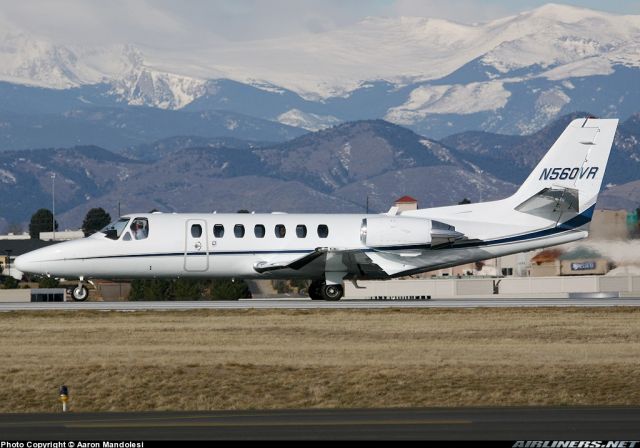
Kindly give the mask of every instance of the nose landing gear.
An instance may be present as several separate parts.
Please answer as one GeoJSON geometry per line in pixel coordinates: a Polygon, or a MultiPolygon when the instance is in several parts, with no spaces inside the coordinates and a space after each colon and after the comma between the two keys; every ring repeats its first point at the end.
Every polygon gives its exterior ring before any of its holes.
{"type": "Polygon", "coordinates": [[[84,280],[81,276],[80,279],[78,286],[71,291],[71,295],[74,301],[84,301],[88,298],[89,294],[88,290],[84,284],[84,280]]]}
{"type": "Polygon", "coordinates": [[[72,297],[74,301],[85,301],[88,297],[88,290],[82,283],[72,290],[72,297]]]}

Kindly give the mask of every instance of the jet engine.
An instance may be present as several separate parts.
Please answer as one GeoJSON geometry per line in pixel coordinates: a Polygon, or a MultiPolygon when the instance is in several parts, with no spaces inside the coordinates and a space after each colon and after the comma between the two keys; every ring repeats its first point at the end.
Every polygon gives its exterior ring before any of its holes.
{"type": "Polygon", "coordinates": [[[421,246],[429,245],[434,248],[450,245],[464,237],[462,233],[455,231],[454,227],[438,221],[423,218],[409,217],[395,217],[382,216],[362,219],[360,235],[361,241],[366,246],[375,248],[390,247],[421,246]]]}

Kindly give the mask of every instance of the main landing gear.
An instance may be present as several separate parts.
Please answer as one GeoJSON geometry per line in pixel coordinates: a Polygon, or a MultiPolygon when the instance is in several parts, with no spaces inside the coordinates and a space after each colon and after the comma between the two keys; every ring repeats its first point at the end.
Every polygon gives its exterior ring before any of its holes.
{"type": "Polygon", "coordinates": [[[312,300],[319,300],[336,301],[341,299],[344,293],[343,285],[337,284],[328,284],[324,281],[318,280],[314,280],[311,284],[308,289],[308,294],[312,300]]]}

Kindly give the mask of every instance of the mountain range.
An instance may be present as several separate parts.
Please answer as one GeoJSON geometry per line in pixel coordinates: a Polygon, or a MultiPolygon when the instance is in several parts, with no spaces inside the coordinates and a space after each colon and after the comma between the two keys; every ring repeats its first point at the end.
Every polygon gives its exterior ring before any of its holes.
{"type": "MultiPolygon", "coordinates": [[[[421,207],[450,205],[467,198],[475,202],[503,198],[514,192],[573,116],[569,114],[532,135],[508,136],[483,132],[465,132],[437,141],[423,137],[410,130],[382,120],[371,120],[345,123],[325,130],[306,134],[284,143],[252,142],[229,138],[175,137],[140,146],[120,155],[96,146],[55,149],[8,151],[0,153],[0,194],[5,199],[0,204],[1,224],[26,223],[36,208],[51,207],[54,182],[50,173],[56,172],[55,189],[57,217],[62,227],[77,228],[90,207],[103,207],[115,217],[119,206],[123,213],[156,209],[165,212],[233,212],[243,209],[259,212],[364,212],[367,205],[372,212],[386,211],[397,198],[407,194],[417,198],[421,207]]],[[[607,186],[598,204],[600,208],[637,208],[640,203],[640,181],[637,176],[640,159],[640,113],[619,126],[607,173],[607,186]]]]}
{"type": "MultiPolygon", "coordinates": [[[[636,112],[640,97],[640,16],[611,14],[573,6],[549,4],[533,10],[483,23],[466,25],[444,20],[419,17],[369,18],[352,25],[325,32],[284,38],[215,43],[205,41],[186,52],[116,43],[93,48],[82,43],[58,42],[6,24],[0,32],[0,104],[1,121],[12,127],[12,139],[0,142],[0,149],[31,149],[48,136],[47,123],[84,109],[141,107],[179,112],[234,113],[232,121],[254,127],[250,117],[313,131],[348,121],[381,119],[405,126],[423,135],[438,139],[460,131],[477,130],[507,134],[530,134],[566,113],[584,110],[601,117],[626,118],[636,112]]],[[[134,146],[139,142],[117,136],[111,141],[88,141],[79,129],[67,129],[71,143],[59,139],[49,145],[97,144],[114,149],[134,146]]],[[[268,135],[242,135],[238,132],[223,135],[253,139],[274,139],[268,135]]],[[[147,142],[169,136],[145,129],[147,142]]],[[[192,115],[175,114],[176,120],[191,120],[192,115]]]]}
{"type": "Polygon", "coordinates": [[[640,16],[611,14],[573,6],[551,4],[493,21],[468,25],[423,17],[371,18],[333,30],[285,38],[215,42],[203,40],[186,51],[116,42],[96,45],[53,38],[24,30],[12,23],[0,23],[0,195],[0,227],[27,222],[36,208],[51,207],[54,171],[56,208],[62,227],[78,227],[88,208],[101,206],[113,214],[135,211],[235,211],[243,208],[256,211],[345,212],[386,211],[394,199],[406,194],[416,197],[423,207],[453,204],[466,197],[475,202],[503,197],[513,192],[572,118],[590,115],[621,118],[599,207],[635,209],[640,201],[640,16]]]}

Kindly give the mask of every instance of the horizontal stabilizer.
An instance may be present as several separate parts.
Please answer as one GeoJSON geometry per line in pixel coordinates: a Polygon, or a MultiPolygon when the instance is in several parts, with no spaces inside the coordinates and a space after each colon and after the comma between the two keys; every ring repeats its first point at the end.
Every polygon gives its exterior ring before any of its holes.
{"type": "Polygon", "coordinates": [[[579,193],[577,189],[562,187],[551,187],[543,189],[514,208],[518,211],[548,219],[557,220],[562,213],[578,213],[580,208],[579,197],[579,193]]]}

